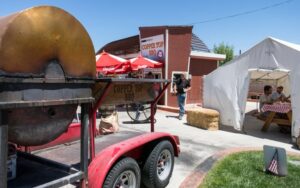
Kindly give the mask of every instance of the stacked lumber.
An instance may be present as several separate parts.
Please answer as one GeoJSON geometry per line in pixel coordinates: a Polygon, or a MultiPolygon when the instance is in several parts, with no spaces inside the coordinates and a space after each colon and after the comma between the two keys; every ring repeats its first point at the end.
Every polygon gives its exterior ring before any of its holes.
{"type": "Polygon", "coordinates": [[[218,130],[219,128],[219,112],[215,110],[198,107],[197,107],[187,110],[186,109],[187,117],[187,124],[204,129],[211,130],[218,130]]]}

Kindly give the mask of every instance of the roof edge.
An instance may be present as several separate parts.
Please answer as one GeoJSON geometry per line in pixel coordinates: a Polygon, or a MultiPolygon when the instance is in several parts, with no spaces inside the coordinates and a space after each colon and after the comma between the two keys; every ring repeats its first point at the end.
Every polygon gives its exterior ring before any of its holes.
{"type": "Polygon", "coordinates": [[[164,28],[169,29],[184,28],[191,28],[192,30],[193,26],[191,25],[162,25],[160,26],[143,26],[139,27],[139,31],[141,29],[157,29],[164,28]]]}
{"type": "Polygon", "coordinates": [[[97,51],[96,54],[98,54],[102,52],[104,48],[114,43],[127,40],[129,39],[138,37],[138,39],[140,35],[134,35],[132,36],[120,39],[113,41],[110,42],[106,44],[97,51]]]}
{"type": "Polygon", "coordinates": [[[226,55],[224,54],[217,54],[208,52],[198,51],[191,51],[190,56],[190,57],[195,58],[200,58],[212,60],[216,60],[221,61],[226,59],[226,55]]]}
{"type": "Polygon", "coordinates": [[[300,44],[293,43],[283,40],[273,37],[269,36],[266,38],[272,41],[274,41],[281,44],[286,46],[290,48],[292,48],[296,50],[300,51],[300,44]]]}

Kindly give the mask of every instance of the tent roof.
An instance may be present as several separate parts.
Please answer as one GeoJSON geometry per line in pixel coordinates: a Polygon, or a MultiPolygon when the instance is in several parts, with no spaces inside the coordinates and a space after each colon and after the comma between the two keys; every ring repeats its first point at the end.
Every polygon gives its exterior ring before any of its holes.
{"type": "Polygon", "coordinates": [[[288,76],[289,71],[284,70],[280,69],[272,70],[257,69],[255,69],[257,70],[250,70],[251,75],[251,79],[256,80],[278,80],[283,78],[287,76],[288,76]]]}
{"type": "MultiPolygon", "coordinates": [[[[225,64],[225,66],[227,66],[231,64],[236,62],[238,60],[243,58],[244,57],[249,55],[249,53],[253,53],[253,52],[257,51],[258,47],[258,46],[262,46],[266,44],[274,43],[274,42],[280,45],[282,45],[294,50],[299,51],[300,51],[300,45],[298,44],[292,43],[285,41],[272,37],[267,37],[267,38],[258,43],[251,48],[247,50],[247,51],[231,60],[231,61],[225,64]]],[[[266,50],[271,50],[269,49],[263,48],[266,50]]]]}
{"type": "Polygon", "coordinates": [[[285,41],[272,37],[270,37],[266,38],[277,42],[289,47],[294,49],[300,51],[300,45],[298,44],[292,43],[285,41]]]}

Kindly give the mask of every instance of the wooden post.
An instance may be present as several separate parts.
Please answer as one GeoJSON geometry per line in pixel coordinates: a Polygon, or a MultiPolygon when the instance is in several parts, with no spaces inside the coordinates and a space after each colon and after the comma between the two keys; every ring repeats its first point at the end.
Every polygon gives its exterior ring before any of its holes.
{"type": "Polygon", "coordinates": [[[261,131],[266,132],[268,129],[276,113],[277,112],[270,112],[270,113],[267,118],[261,130],[261,131]]]}

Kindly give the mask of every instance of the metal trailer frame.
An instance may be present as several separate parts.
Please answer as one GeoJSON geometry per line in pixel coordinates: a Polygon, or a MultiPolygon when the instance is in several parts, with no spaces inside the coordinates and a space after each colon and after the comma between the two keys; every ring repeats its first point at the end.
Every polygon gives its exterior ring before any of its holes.
{"type": "Polygon", "coordinates": [[[151,127],[149,131],[154,132],[155,126],[154,128],[155,121],[154,117],[155,113],[155,106],[163,95],[164,93],[167,89],[170,84],[170,80],[158,79],[126,79],[126,80],[110,78],[103,78],[101,79],[97,79],[96,82],[105,82],[107,83],[102,94],[99,98],[99,100],[93,105],[90,116],[90,121],[92,125],[90,127],[90,135],[94,135],[94,137],[90,137],[90,153],[91,159],[92,161],[95,157],[95,139],[94,139],[96,135],[96,116],[97,110],[101,105],[108,94],[114,82],[115,83],[124,83],[122,82],[131,83],[158,83],[163,84],[163,86],[158,95],[153,101],[149,101],[151,106],[150,123],[151,127]]]}
{"type": "Polygon", "coordinates": [[[4,185],[5,188],[7,184],[7,155],[8,137],[8,125],[7,125],[2,111],[0,109],[0,185],[4,185]]]}
{"type": "Polygon", "coordinates": [[[35,156],[31,154],[21,152],[17,154],[31,161],[33,161],[43,165],[55,169],[59,169],[60,171],[64,171],[67,175],[61,178],[56,179],[37,186],[38,188],[55,187],[61,186],[76,182],[81,179],[81,187],[86,187],[86,182],[88,175],[88,141],[89,119],[90,103],[94,101],[94,99],[90,97],[91,98],[80,98],[64,101],[65,100],[42,101],[33,101],[26,103],[22,103],[18,102],[14,103],[2,104],[0,106],[0,166],[0,186],[6,188],[7,186],[7,156],[8,134],[8,128],[7,121],[5,118],[5,109],[10,108],[13,106],[18,107],[49,106],[53,105],[72,104],[80,104],[82,108],[81,122],[81,131],[80,158],[80,170],[76,171],[69,166],[46,159],[35,156]]]}
{"type": "MultiPolygon", "coordinates": [[[[78,172],[70,166],[66,165],[50,160],[35,156],[31,154],[20,152],[19,155],[33,161],[36,161],[48,167],[52,167],[64,171],[70,175],[68,175],[54,180],[38,186],[40,188],[61,186],[80,181],[80,187],[86,188],[88,177],[89,158],[91,163],[95,157],[95,148],[96,126],[96,113],[99,106],[101,106],[113,85],[113,83],[119,83],[123,82],[128,83],[158,83],[163,84],[163,86],[159,93],[154,99],[155,100],[146,102],[151,104],[151,107],[150,123],[151,125],[150,132],[154,132],[155,128],[154,111],[155,106],[166,90],[170,83],[168,80],[158,79],[128,79],[124,80],[118,79],[105,78],[103,79],[97,79],[96,82],[106,82],[106,85],[102,94],[92,107],[90,103],[95,100],[92,98],[76,99],[65,101],[56,101],[36,102],[38,103],[31,102],[19,104],[8,104],[8,107],[16,106],[17,107],[27,107],[52,105],[76,103],[81,104],[82,109],[81,118],[80,154],[80,169],[78,172]],[[90,134],[90,140],[88,139],[90,134]]],[[[6,167],[8,138],[7,137],[8,126],[6,123],[4,112],[2,110],[6,108],[1,103],[0,112],[0,181],[0,185],[7,188],[7,171],[6,167]]],[[[167,138],[171,135],[164,133],[158,133],[158,134],[150,136],[144,140],[144,144],[157,139],[165,138],[170,140],[174,146],[175,152],[178,156],[179,149],[175,143],[179,143],[178,138],[167,138]]]]}
{"type": "MultiPolygon", "coordinates": [[[[89,184],[89,188],[97,188],[102,186],[105,181],[107,175],[110,171],[113,166],[122,158],[126,157],[130,157],[136,160],[140,160],[143,158],[144,154],[148,155],[149,149],[153,148],[160,142],[164,140],[169,141],[172,145],[174,149],[174,155],[178,156],[180,152],[179,144],[180,145],[178,136],[171,135],[167,133],[158,132],[154,132],[155,128],[154,123],[154,111],[155,106],[166,90],[170,84],[169,80],[157,79],[128,79],[124,80],[116,79],[98,79],[97,82],[107,82],[104,87],[105,89],[101,96],[96,100],[98,100],[93,107],[91,113],[91,117],[94,117],[91,122],[93,124],[89,127],[93,130],[90,130],[92,135],[96,135],[96,114],[97,108],[102,104],[108,104],[104,102],[105,98],[115,83],[125,82],[125,84],[131,83],[141,83],[145,82],[152,83],[163,84],[163,86],[158,94],[152,99],[145,102],[151,105],[151,109],[150,124],[151,124],[150,133],[146,133],[117,143],[109,146],[105,148],[95,155],[95,142],[94,138],[91,138],[90,143],[91,143],[90,148],[91,163],[89,165],[89,175],[88,180],[89,184]]],[[[124,101],[124,105],[125,104],[131,101],[124,101]]]]}

